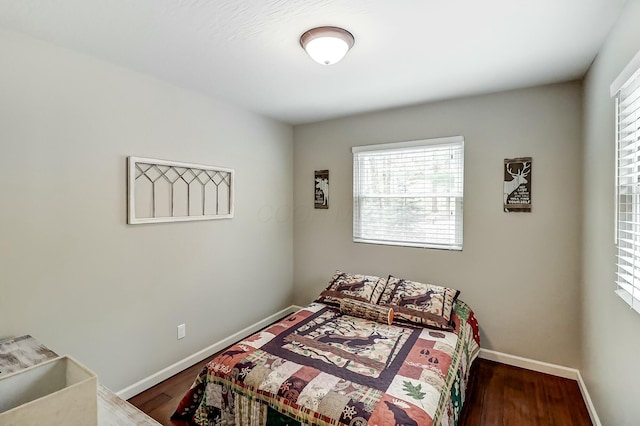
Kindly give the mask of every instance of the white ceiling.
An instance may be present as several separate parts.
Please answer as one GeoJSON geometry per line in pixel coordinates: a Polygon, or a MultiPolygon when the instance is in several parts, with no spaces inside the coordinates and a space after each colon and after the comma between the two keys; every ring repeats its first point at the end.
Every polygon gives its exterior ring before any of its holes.
{"type": "Polygon", "coordinates": [[[297,124],[410,104],[577,79],[584,75],[627,0],[207,0],[0,0],[0,27],[14,30],[133,69],[288,123],[297,124]],[[305,30],[322,25],[342,26],[355,36],[356,44],[341,63],[331,66],[321,66],[312,61],[300,47],[298,38],[305,30]]]}

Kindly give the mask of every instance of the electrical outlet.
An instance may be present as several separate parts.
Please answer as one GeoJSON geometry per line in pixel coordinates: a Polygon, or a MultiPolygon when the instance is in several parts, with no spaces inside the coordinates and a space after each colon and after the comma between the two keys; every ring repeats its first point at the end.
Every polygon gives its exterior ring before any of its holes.
{"type": "Polygon", "coordinates": [[[180,324],[182,325],[178,325],[177,330],[177,338],[180,339],[184,338],[186,335],[186,325],[184,324],[180,324]]]}

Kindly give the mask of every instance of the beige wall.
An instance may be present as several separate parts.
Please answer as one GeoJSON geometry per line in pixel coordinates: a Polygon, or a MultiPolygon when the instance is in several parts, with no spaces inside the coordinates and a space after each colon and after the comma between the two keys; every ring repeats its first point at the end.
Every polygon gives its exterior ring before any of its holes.
{"type": "Polygon", "coordinates": [[[95,370],[107,386],[119,390],[290,304],[308,304],[322,289],[335,269],[383,275],[389,274],[456,287],[479,315],[484,348],[581,369],[603,425],[633,425],[640,416],[639,393],[633,390],[640,374],[636,356],[640,351],[640,317],[614,295],[613,195],[614,115],[609,85],[640,47],[640,2],[632,0],[590,70],[582,93],[581,83],[569,83],[429,104],[299,126],[292,131],[290,127],[130,71],[10,32],[0,31],[0,51],[6,59],[0,73],[0,338],[30,333],[60,353],[70,353],[95,370]],[[446,136],[465,136],[465,251],[452,252],[352,243],[352,146],[446,136]],[[236,217],[232,220],[133,226],[125,225],[125,159],[130,154],[236,168],[236,217]],[[533,156],[533,213],[507,214],[501,211],[501,168],[504,157],[533,156]],[[313,170],[330,169],[330,210],[313,210],[313,170]],[[187,338],[176,341],[176,325],[187,323],[187,338]]]}
{"type": "Polygon", "coordinates": [[[61,354],[70,353],[98,373],[102,382],[117,391],[291,304],[292,298],[292,160],[293,152],[291,127],[138,74],[9,32],[0,31],[0,52],[4,60],[0,72],[0,338],[30,333],[61,354]],[[126,157],[131,155],[223,166],[236,169],[235,219],[229,220],[126,226],[126,157]],[[176,341],[176,325],[187,324],[187,338],[176,341]]]}
{"type": "Polygon", "coordinates": [[[381,275],[387,274],[454,287],[462,291],[461,298],[471,304],[479,318],[484,348],[572,367],[579,367],[580,353],[579,295],[581,203],[581,108],[582,88],[580,83],[568,83],[423,105],[294,127],[294,199],[295,203],[294,246],[295,303],[307,304],[323,289],[334,270],[381,275]],[[462,134],[465,141],[464,251],[458,252],[358,244],[352,243],[352,146],[439,137],[462,134]],[[533,213],[507,213],[502,212],[502,176],[503,158],[533,156],[533,213]],[[330,209],[313,210],[313,172],[319,169],[330,169],[330,209]]]}
{"type": "Polygon", "coordinates": [[[584,162],[583,291],[583,368],[582,373],[603,425],[629,426],[638,424],[640,420],[640,391],[637,386],[640,375],[640,316],[614,294],[615,263],[614,228],[614,192],[615,116],[614,101],[610,96],[610,85],[640,48],[640,1],[630,1],[595,61],[585,81],[584,120],[584,162]]]}

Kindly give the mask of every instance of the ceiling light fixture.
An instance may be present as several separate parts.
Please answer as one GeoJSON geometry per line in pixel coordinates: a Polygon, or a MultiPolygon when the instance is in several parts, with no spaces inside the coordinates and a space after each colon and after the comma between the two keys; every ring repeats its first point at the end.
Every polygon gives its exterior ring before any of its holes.
{"type": "Polygon", "coordinates": [[[355,40],[351,33],[341,28],[328,26],[310,29],[301,35],[300,42],[301,45],[313,60],[323,65],[331,65],[340,61],[354,44],[355,40]]]}

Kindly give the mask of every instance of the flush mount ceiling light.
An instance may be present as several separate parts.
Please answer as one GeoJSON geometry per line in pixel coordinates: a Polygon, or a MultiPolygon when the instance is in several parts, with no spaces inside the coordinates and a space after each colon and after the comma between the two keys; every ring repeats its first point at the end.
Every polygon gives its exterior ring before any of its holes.
{"type": "Polygon", "coordinates": [[[301,45],[313,60],[323,65],[331,65],[340,61],[354,44],[354,37],[350,32],[338,27],[325,26],[311,29],[302,34],[300,41],[301,45]]]}

